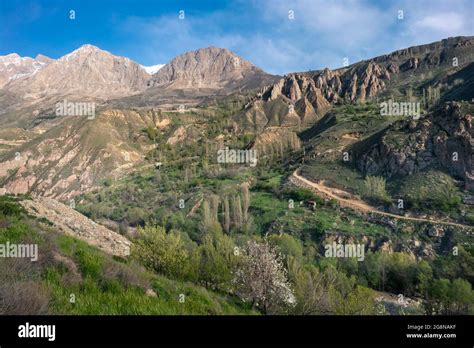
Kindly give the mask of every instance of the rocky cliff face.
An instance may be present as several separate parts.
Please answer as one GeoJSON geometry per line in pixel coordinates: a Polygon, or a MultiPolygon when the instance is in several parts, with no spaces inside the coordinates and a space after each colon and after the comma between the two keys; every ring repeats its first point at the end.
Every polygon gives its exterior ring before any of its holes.
{"type": "Polygon", "coordinates": [[[89,96],[106,99],[134,94],[145,89],[150,76],[141,66],[127,58],[115,56],[92,45],[84,45],[78,49],[58,59],[36,73],[26,78],[12,81],[4,88],[9,91],[33,100],[55,95],[72,95],[76,97],[89,96]]]}
{"type": "Polygon", "coordinates": [[[244,124],[244,129],[262,129],[268,126],[306,126],[312,124],[322,117],[330,109],[332,104],[342,99],[349,101],[364,101],[375,96],[386,88],[386,81],[390,81],[390,73],[387,68],[371,61],[347,68],[332,71],[328,69],[312,74],[306,73],[295,73],[287,75],[271,86],[262,94],[262,98],[250,103],[242,113],[241,118],[244,124]],[[278,116],[275,124],[275,109],[271,105],[280,104],[278,116]]]}
{"type": "Polygon", "coordinates": [[[150,86],[172,89],[197,89],[201,88],[214,89],[232,89],[249,86],[251,87],[260,85],[261,81],[272,78],[267,73],[227,49],[213,47],[209,47],[186,53],[178,56],[159,70],[152,78],[149,83],[150,86]]]}
{"type": "Polygon", "coordinates": [[[451,102],[442,106],[437,110],[417,120],[411,119],[402,120],[393,124],[382,132],[371,137],[354,146],[352,150],[355,158],[355,163],[358,169],[370,175],[383,175],[388,177],[410,175],[428,168],[435,167],[445,168],[458,178],[464,179],[467,188],[472,190],[474,181],[473,161],[474,149],[474,130],[472,126],[472,120],[474,113],[474,104],[451,102]]]}
{"type": "Polygon", "coordinates": [[[312,75],[304,74],[290,74],[281,80],[270,89],[270,100],[283,96],[294,102],[304,98],[308,99],[312,104],[316,111],[324,110],[328,105],[329,102],[334,102],[341,98],[352,101],[358,100],[363,101],[374,96],[385,88],[384,80],[390,80],[390,74],[387,68],[371,61],[346,68],[332,71],[327,68],[312,75]]]}
{"type": "Polygon", "coordinates": [[[389,72],[399,72],[421,70],[421,71],[445,65],[449,66],[453,66],[453,58],[457,58],[457,64],[460,66],[468,62],[474,60],[472,56],[474,48],[474,37],[452,37],[428,44],[410,47],[405,49],[395,51],[389,54],[374,58],[374,61],[379,64],[390,64],[391,68],[396,70],[389,72]]]}

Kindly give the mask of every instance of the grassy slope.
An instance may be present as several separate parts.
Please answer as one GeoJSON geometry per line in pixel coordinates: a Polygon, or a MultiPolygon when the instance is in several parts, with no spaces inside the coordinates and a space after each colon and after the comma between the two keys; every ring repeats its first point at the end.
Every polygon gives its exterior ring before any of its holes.
{"type": "MultiPolygon", "coordinates": [[[[127,260],[113,258],[75,238],[58,234],[45,222],[28,217],[20,208],[15,199],[4,196],[0,198],[0,243],[39,243],[39,260],[32,271],[16,273],[8,280],[9,284],[16,284],[28,286],[27,282],[34,281],[48,293],[47,299],[41,299],[49,302],[48,314],[115,314],[132,315],[136,314],[149,315],[155,314],[170,315],[192,314],[196,315],[219,314],[255,314],[237,299],[224,294],[212,292],[191,283],[172,280],[148,272],[127,260]],[[145,295],[146,289],[153,289],[159,296],[151,297],[145,295]],[[55,261],[55,253],[69,261],[67,263],[55,261]],[[78,271],[71,270],[70,261],[74,264],[78,271]],[[181,293],[185,295],[183,303],[179,301],[181,293]],[[69,302],[72,294],[75,298],[75,303],[69,302]]],[[[19,296],[18,301],[31,301],[34,299],[19,296]]],[[[0,263],[9,262],[9,259],[0,259],[0,263]]],[[[6,271],[0,278],[9,276],[6,271]]],[[[5,278],[2,282],[8,283],[5,278]]]]}

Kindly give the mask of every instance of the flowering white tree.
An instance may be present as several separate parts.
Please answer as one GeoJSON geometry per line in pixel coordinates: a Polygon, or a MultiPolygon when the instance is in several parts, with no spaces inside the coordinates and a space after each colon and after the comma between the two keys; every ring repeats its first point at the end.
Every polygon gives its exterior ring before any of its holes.
{"type": "Polygon", "coordinates": [[[263,242],[249,241],[242,252],[242,257],[236,271],[233,282],[235,286],[236,293],[243,301],[252,303],[252,305],[262,310],[266,313],[277,313],[285,308],[295,306],[296,300],[287,278],[287,272],[284,266],[281,254],[272,246],[267,241],[263,242]]]}

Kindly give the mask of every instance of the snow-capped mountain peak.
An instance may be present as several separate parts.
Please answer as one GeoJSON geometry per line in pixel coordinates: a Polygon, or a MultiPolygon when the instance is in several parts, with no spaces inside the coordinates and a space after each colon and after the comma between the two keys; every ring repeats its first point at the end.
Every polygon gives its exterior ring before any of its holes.
{"type": "Polygon", "coordinates": [[[31,76],[49,64],[53,60],[45,56],[39,55],[35,58],[27,57],[22,57],[15,53],[4,56],[0,56],[0,87],[13,80],[28,76],[31,76]]]}

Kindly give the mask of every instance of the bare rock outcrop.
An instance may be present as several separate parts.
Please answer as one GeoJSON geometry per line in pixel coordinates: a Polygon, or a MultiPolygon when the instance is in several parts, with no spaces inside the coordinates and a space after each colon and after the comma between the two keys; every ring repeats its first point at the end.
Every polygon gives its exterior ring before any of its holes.
{"type": "Polygon", "coordinates": [[[249,103],[239,116],[238,120],[244,129],[262,129],[268,126],[303,126],[312,124],[322,117],[330,109],[332,104],[341,99],[352,101],[364,101],[375,96],[386,88],[385,80],[390,80],[390,74],[387,68],[372,61],[350,67],[334,70],[325,69],[314,74],[306,73],[292,73],[282,78],[263,93],[262,98],[249,103]],[[280,110],[289,110],[284,113],[280,110]],[[279,103],[279,107],[273,106],[279,103]],[[276,123],[274,122],[277,115],[276,123]]]}
{"type": "Polygon", "coordinates": [[[473,166],[474,146],[474,130],[472,126],[472,104],[463,105],[456,102],[450,102],[442,106],[436,111],[417,120],[409,119],[398,121],[382,132],[354,145],[355,163],[359,170],[370,175],[385,175],[389,177],[409,175],[431,167],[444,167],[455,176],[464,179],[467,189],[473,189],[474,177],[473,166]]]}
{"type": "Polygon", "coordinates": [[[53,199],[44,197],[38,197],[31,200],[24,200],[20,203],[27,209],[30,214],[40,217],[46,218],[58,231],[77,238],[87,243],[96,247],[109,254],[124,257],[129,255],[131,242],[127,238],[108,229],[96,223],[68,206],[53,199]]]}

